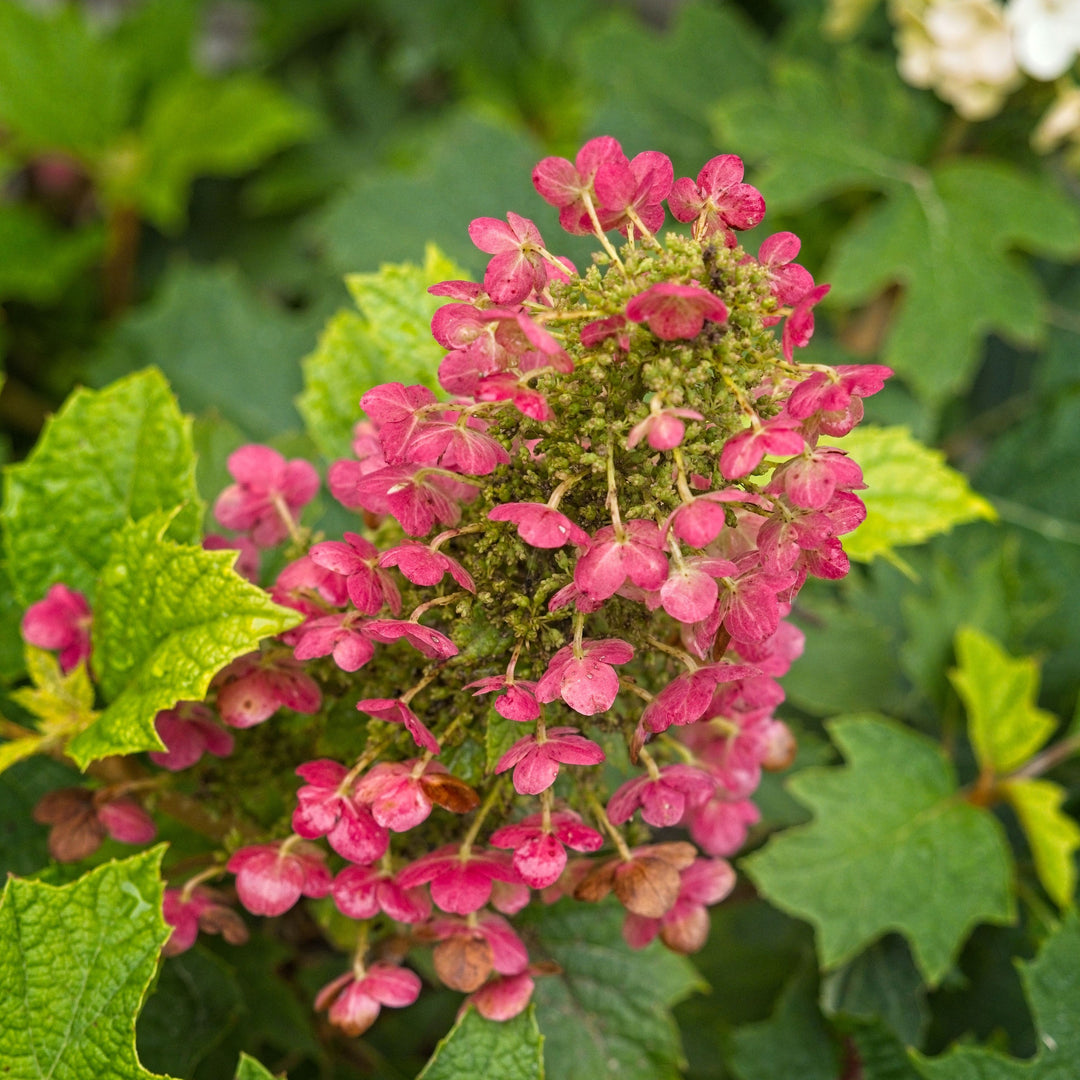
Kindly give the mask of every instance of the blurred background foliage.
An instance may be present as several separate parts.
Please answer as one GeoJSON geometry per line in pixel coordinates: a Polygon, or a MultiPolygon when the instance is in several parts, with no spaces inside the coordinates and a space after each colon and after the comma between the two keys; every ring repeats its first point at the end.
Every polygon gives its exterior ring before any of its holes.
{"type": "MultiPolygon", "coordinates": [[[[582,263],[587,247],[563,236],[530,185],[531,166],[544,154],[572,155],[585,138],[612,133],[629,152],[663,149],[686,176],[718,152],[741,154],[769,206],[767,231],[790,228],[804,240],[800,261],[834,289],[823,307],[812,352],[829,363],[885,361],[898,375],[866,408],[871,423],[905,426],[967,476],[998,516],[856,568],[844,582],[808,584],[794,615],[808,632],[806,653],[787,679],[787,718],[803,736],[796,768],[835,760],[821,722],[842,713],[878,710],[954,747],[963,783],[977,770],[963,738],[961,700],[948,678],[956,630],[969,625],[1042,664],[1040,703],[1066,723],[1076,710],[1080,640],[1080,183],[1063,159],[1034,154],[1027,138],[1050,99],[1050,87],[1029,82],[993,120],[966,123],[932,95],[900,81],[886,12],[876,8],[844,43],[823,34],[824,4],[815,0],[594,0],[88,0],[81,4],[0,0],[0,422],[5,460],[21,458],[67,392],[157,364],[195,419],[204,497],[221,489],[225,455],[252,439],[318,457],[295,405],[323,324],[351,302],[343,277],[391,262],[423,263],[428,241],[475,275],[487,260],[467,239],[469,220],[513,210],[535,219],[551,245],[582,263]]],[[[713,934],[697,965],[712,990],[675,1005],[690,1076],[698,1080],[916,1076],[902,1046],[937,1054],[956,1039],[976,1039],[1021,1057],[1035,1052],[1035,1029],[1013,961],[1032,956],[1055,914],[1022,856],[1018,924],[978,929],[941,985],[927,989],[902,938],[890,934],[849,963],[819,978],[810,928],[754,897],[750,885],[715,911],[713,934]]],[[[311,1014],[306,995],[324,979],[331,953],[298,966],[293,949],[312,928],[290,920],[238,950],[213,940],[165,966],[138,1028],[147,1067],[201,1080],[229,1076],[241,1048],[294,1078],[412,1077],[452,1022],[453,996],[433,992],[404,1016],[386,1016],[361,1043],[333,1038],[311,1014]]],[[[10,769],[0,780],[0,864],[23,874],[44,865],[43,829],[29,821],[29,807],[67,773],[44,759],[10,769]]],[[[754,842],[808,814],[770,780],[754,842]]],[[[20,670],[13,599],[1,596],[0,671],[9,682],[20,670]]],[[[1072,817],[1080,807],[1080,765],[1056,769],[1072,817]]],[[[573,1051],[549,1043],[548,1074],[564,1080],[573,1051]]],[[[659,1006],[673,1005],[694,988],[685,977],[659,1006]]],[[[1005,809],[1000,818],[1015,839],[1018,825],[1005,809]]]]}

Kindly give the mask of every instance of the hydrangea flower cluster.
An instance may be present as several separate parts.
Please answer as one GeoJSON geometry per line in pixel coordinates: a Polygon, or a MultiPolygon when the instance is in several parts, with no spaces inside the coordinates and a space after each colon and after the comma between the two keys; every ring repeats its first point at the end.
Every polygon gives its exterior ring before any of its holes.
{"type": "MultiPolygon", "coordinates": [[[[260,446],[242,447],[229,461],[235,481],[215,509],[247,571],[257,573],[252,551],[290,540],[293,558],[269,588],[274,598],[305,616],[302,624],[220,672],[207,703],[180,703],[156,721],[167,750],[151,756],[168,775],[198,767],[209,777],[229,775],[211,759],[242,751],[247,732],[284,708],[301,716],[278,737],[301,781],[288,822],[246,841],[168,894],[173,953],[190,945],[199,929],[242,937],[226,898],[202,885],[228,868],[241,904],[254,915],[281,916],[302,898],[328,898],[356,927],[353,965],[318,995],[333,1024],[355,1036],[385,1007],[412,1004],[422,984],[401,962],[409,946],[431,945],[437,976],[495,1020],[518,1014],[547,966],[529,952],[510,919],[530,902],[619,900],[630,946],[660,940],[683,953],[703,946],[710,907],[724,899],[736,881],[730,862],[759,816],[752,799],[763,771],[789,765],[795,741],[775,712],[784,696],[778,680],[802,651],[803,633],[784,619],[806,577],[841,578],[850,568],[840,540],[864,519],[860,467],[822,436],[845,436],[891,372],[877,365],[830,367],[795,360],[814,332],[814,308],[826,292],[798,262],[799,239],[786,231],[765,238],[755,258],[740,246],[737,234],[762,222],[766,206],[735,155],[716,156],[693,178],[676,179],[668,157],[652,150],[628,159],[614,138],[591,139],[572,161],[551,156],[535,166],[534,185],[572,235],[594,235],[602,248],[583,272],[548,249],[535,223],[516,214],[473,221],[469,236],[491,258],[482,283],[446,280],[429,291],[448,300],[433,316],[432,333],[446,353],[430,386],[385,383],[364,393],[351,456],[329,467],[329,490],[358,520],[340,541],[307,537],[297,517],[319,486],[313,467],[260,446]],[[689,229],[658,237],[668,212],[689,229]]],[[[65,593],[45,600],[25,624],[41,641],[85,657],[82,608],[65,593]]],[[[122,804],[102,797],[78,812],[99,818],[122,804]]]]}

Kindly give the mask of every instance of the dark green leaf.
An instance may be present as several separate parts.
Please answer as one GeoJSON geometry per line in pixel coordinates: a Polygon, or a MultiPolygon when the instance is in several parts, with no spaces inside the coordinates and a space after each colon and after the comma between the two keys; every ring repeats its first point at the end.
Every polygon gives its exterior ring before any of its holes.
{"type": "Polygon", "coordinates": [[[0,299],[26,301],[38,304],[55,303],[77,275],[101,256],[104,234],[99,228],[90,226],[74,230],[61,230],[31,209],[18,203],[0,204],[0,252],[4,253],[0,266],[0,299]]]}
{"type": "Polygon", "coordinates": [[[958,799],[954,771],[938,747],[924,737],[878,716],[855,716],[834,720],[827,727],[849,763],[845,768],[808,769],[790,781],[790,791],[816,814],[813,823],[784,832],[742,863],[765,897],[782,909],[810,920],[818,932],[818,950],[825,969],[843,963],[888,931],[897,930],[910,940],[917,965],[929,983],[936,984],[949,969],[967,933],[979,922],[1008,922],[1014,917],[1010,854],[999,823],[989,814],[958,799]]]}

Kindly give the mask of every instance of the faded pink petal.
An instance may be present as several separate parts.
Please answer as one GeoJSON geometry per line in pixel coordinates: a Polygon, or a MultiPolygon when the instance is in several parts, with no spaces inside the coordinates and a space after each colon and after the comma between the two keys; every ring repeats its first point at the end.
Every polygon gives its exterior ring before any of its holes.
{"type": "Polygon", "coordinates": [[[705,321],[724,322],[728,316],[726,305],[713,293],[699,286],[660,282],[652,285],[646,291],[631,298],[626,307],[626,317],[635,322],[647,322],[651,332],[663,340],[672,340],[694,338],[701,332],[705,321]]]}

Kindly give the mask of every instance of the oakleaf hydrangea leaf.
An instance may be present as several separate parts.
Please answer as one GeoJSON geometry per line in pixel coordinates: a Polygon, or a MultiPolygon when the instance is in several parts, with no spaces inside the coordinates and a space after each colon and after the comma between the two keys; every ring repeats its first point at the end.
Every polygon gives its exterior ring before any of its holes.
{"type": "Polygon", "coordinates": [[[25,461],[5,469],[3,520],[5,553],[17,597],[24,608],[42,597],[50,585],[59,581],[88,595],[92,601],[97,575],[109,557],[114,533],[128,520],[180,506],[169,527],[169,535],[179,541],[199,541],[202,510],[195,483],[195,463],[189,419],[183,417],[163,376],[154,368],[124,378],[101,391],[76,390],[55,416],[47,422],[41,439],[25,461]]]}
{"type": "Polygon", "coordinates": [[[537,1026],[534,1007],[530,1006],[525,1012],[506,1022],[488,1021],[471,1007],[462,1015],[452,1029],[439,1043],[432,1057],[416,1080],[461,1080],[465,1077],[489,1078],[495,1080],[544,1080],[543,1038],[537,1026]]]}
{"type": "Polygon", "coordinates": [[[789,1080],[794,1077],[804,1080],[833,1080],[839,1074],[836,1047],[817,1003],[817,980],[815,971],[805,970],[798,974],[782,992],[773,1015],[767,1020],[739,1027],[732,1033],[732,1051],[727,1061],[740,1080],[789,1080]]]}
{"type": "Polygon", "coordinates": [[[1010,254],[1015,247],[1050,257],[1073,258],[1080,249],[1080,218],[1075,207],[1049,183],[998,162],[967,160],[937,166],[868,211],[839,238],[822,276],[834,285],[829,302],[851,307],[872,299],[884,285],[899,283],[905,292],[886,338],[882,360],[905,378],[926,402],[936,403],[966,388],[974,371],[983,338],[991,330],[1021,344],[1032,346],[1042,341],[1044,297],[1035,274],[1010,254]]]}
{"type": "Polygon", "coordinates": [[[67,753],[83,768],[91,761],[107,755],[162,748],[154,728],[155,713],[182,700],[202,700],[213,676],[234,658],[256,648],[260,640],[298,624],[298,613],[275,605],[265,593],[233,572],[234,552],[210,552],[163,538],[170,515],[156,514],[128,526],[116,536],[110,560],[103,569],[95,620],[95,666],[101,691],[109,705],[96,721],[68,744],[67,753]]]}
{"type": "Polygon", "coordinates": [[[1080,921],[1074,911],[1053,935],[1047,939],[1035,961],[1019,965],[1021,977],[1034,1017],[1039,1050],[1034,1060],[1016,1060],[982,1047],[960,1046],[934,1060],[915,1055],[915,1063],[925,1080],[1073,1080],[1080,1055],[1080,1026],[1076,1023],[1080,1010],[1080,982],[1076,979],[1080,965],[1080,921]]]}
{"type": "Polygon", "coordinates": [[[593,1080],[601,1076],[617,1075],[623,1080],[676,1080],[681,1074],[682,1054],[678,1030],[669,1009],[695,991],[706,988],[688,959],[667,951],[657,941],[642,951],[631,950],[621,938],[622,909],[612,904],[586,906],[565,900],[541,912],[530,910],[521,917],[531,919],[539,942],[531,951],[536,959],[552,959],[560,966],[561,974],[537,978],[534,996],[548,1074],[561,1080],[593,1080]]]}
{"type": "Polygon", "coordinates": [[[45,750],[62,739],[82,731],[94,721],[98,714],[93,708],[94,690],[85,664],[81,663],[65,676],[53,652],[26,646],[26,667],[33,685],[11,691],[10,698],[38,719],[39,736],[17,739],[0,746],[0,771],[28,754],[45,750]]]}
{"type": "Polygon", "coordinates": [[[828,303],[845,307],[862,305],[895,283],[905,290],[889,329],[882,356],[925,400],[935,405],[966,387],[974,371],[983,337],[992,330],[1023,344],[1036,344],[1042,337],[1044,296],[1034,273],[1012,254],[1018,248],[1036,255],[1072,259],[1080,249],[1080,213],[1052,183],[1000,162],[968,159],[925,168],[913,163],[927,161],[939,116],[928,96],[903,85],[887,58],[871,60],[848,48],[829,69],[783,59],[774,69],[773,84],[726,97],[716,111],[721,144],[761,167],[750,178],[767,193],[770,210],[800,210],[850,190],[875,190],[885,195],[838,235],[820,279],[833,283],[828,303]]]}
{"type": "Polygon", "coordinates": [[[63,291],[82,270],[100,258],[104,240],[104,231],[93,225],[74,230],[62,229],[50,223],[45,216],[20,203],[0,204],[0,248],[5,254],[0,266],[0,298],[18,299],[40,304],[52,303],[59,299],[63,291]]]}
{"type": "Polygon", "coordinates": [[[816,927],[821,964],[828,969],[846,961],[888,931],[898,931],[910,941],[916,963],[929,983],[936,984],[948,970],[970,929],[979,922],[1009,922],[1014,917],[1009,850],[999,824],[990,814],[959,799],[954,769],[939,748],[923,736],[883,718],[868,715],[839,718],[826,726],[849,764],[842,768],[811,768],[791,778],[788,789],[815,814],[813,822],[781,833],[742,864],[765,897],[782,910],[807,919],[816,927]]]}
{"type": "MultiPolygon", "coordinates": [[[[897,547],[921,543],[958,525],[978,519],[994,520],[997,515],[989,502],[971,490],[964,475],[946,465],[944,455],[914,439],[906,428],[865,426],[854,429],[843,441],[843,448],[862,468],[867,490],[859,493],[867,507],[867,518],[854,532],[843,539],[844,549],[852,559],[868,562],[879,556],[887,556],[897,547]]],[[[839,440],[826,440],[830,445],[840,445],[839,440]]]]}
{"type": "Polygon", "coordinates": [[[123,861],[111,861],[63,887],[10,877],[0,898],[0,983],[4,988],[4,1022],[0,1026],[0,1072],[15,1080],[86,1080],[90,1077],[108,1077],[112,1080],[149,1080],[153,1076],[139,1064],[135,1049],[135,1018],[154,973],[160,949],[170,932],[161,915],[162,882],[158,871],[163,848],[159,847],[123,861]]]}
{"type": "Polygon", "coordinates": [[[349,455],[352,430],[360,414],[359,398],[376,383],[393,381],[434,385],[434,375],[445,352],[431,336],[431,316],[448,298],[428,295],[427,286],[449,279],[463,279],[468,275],[432,245],[427,246],[423,267],[409,263],[384,265],[377,273],[348,275],[347,285],[361,312],[343,309],[332,318],[321,335],[317,349],[302,362],[305,388],[296,403],[314,442],[328,459],[349,455]]]}
{"type": "Polygon", "coordinates": [[[1051,899],[1063,909],[1071,905],[1076,892],[1077,876],[1075,853],[1080,847],[1080,825],[1061,808],[1068,792],[1053,781],[1026,778],[1002,781],[999,785],[1001,792],[1013,808],[1027,837],[1039,878],[1051,899]]]}
{"type": "Polygon", "coordinates": [[[963,701],[968,715],[968,733],[980,765],[999,774],[1008,773],[1026,762],[1043,744],[1057,726],[1057,718],[1036,705],[1039,682],[1039,662],[1033,657],[1013,658],[991,638],[973,628],[963,627],[956,634],[956,651],[959,667],[949,672],[950,680],[963,701]]]}
{"type": "Polygon", "coordinates": [[[235,1075],[234,1080],[277,1080],[267,1068],[254,1058],[245,1053],[241,1053],[235,1075]]]}
{"type": "Polygon", "coordinates": [[[191,74],[170,80],[151,98],[139,134],[147,166],[131,195],[147,217],[161,228],[174,229],[183,224],[191,182],[199,175],[236,176],[249,171],[272,154],[313,134],[318,124],[316,115],[288,97],[270,81],[249,73],[235,73],[225,78],[211,79],[191,74]]]}

